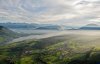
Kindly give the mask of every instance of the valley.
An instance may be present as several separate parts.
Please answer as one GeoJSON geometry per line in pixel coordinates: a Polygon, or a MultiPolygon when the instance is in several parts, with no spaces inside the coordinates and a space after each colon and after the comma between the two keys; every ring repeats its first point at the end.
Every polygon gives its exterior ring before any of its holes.
{"type": "Polygon", "coordinates": [[[0,0],[0,64],[100,64],[100,0],[0,0]]]}
{"type": "MultiPolygon", "coordinates": [[[[100,42],[99,44],[100,40],[100,31],[96,31],[76,30],[70,30],[66,31],[62,31],[54,32],[50,34],[51,33],[46,34],[48,33],[42,35],[38,35],[38,37],[38,38],[31,36],[34,38],[29,37],[28,39],[21,38],[24,40],[17,41],[13,41],[13,42],[6,45],[0,47],[0,64],[96,64],[100,62],[100,55],[99,57],[100,53],[100,42]]],[[[37,36],[37,35],[33,35],[36,36],[37,36]]]]}

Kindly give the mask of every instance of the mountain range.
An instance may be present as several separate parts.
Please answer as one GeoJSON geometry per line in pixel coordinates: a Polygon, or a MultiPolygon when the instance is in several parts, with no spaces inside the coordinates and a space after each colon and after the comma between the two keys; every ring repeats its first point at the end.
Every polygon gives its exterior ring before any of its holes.
{"type": "Polygon", "coordinates": [[[22,23],[11,23],[7,22],[9,23],[0,23],[0,25],[11,29],[33,29],[37,27],[37,24],[33,23],[35,24],[22,23]]]}
{"type": "Polygon", "coordinates": [[[61,30],[63,28],[59,25],[47,24],[42,24],[30,23],[32,24],[24,23],[0,23],[0,25],[6,27],[10,29],[34,29],[47,30],[61,30]]]}
{"type": "Polygon", "coordinates": [[[97,24],[88,24],[84,26],[78,29],[85,30],[100,30],[100,26],[97,24]]]}
{"type": "Polygon", "coordinates": [[[31,23],[32,24],[26,23],[0,23],[0,26],[2,26],[6,27],[10,29],[26,29],[39,30],[100,30],[100,25],[91,23],[86,25],[79,28],[72,26],[63,25],[49,24],[43,24],[31,23]]]}

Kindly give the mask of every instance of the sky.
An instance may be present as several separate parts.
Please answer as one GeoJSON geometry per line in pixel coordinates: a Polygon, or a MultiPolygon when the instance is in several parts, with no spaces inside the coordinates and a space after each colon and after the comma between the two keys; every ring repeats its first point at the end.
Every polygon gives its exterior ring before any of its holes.
{"type": "Polygon", "coordinates": [[[83,25],[91,23],[100,23],[100,0],[0,0],[0,22],[20,22],[35,23],[46,23],[55,24],[70,25],[83,25]]]}

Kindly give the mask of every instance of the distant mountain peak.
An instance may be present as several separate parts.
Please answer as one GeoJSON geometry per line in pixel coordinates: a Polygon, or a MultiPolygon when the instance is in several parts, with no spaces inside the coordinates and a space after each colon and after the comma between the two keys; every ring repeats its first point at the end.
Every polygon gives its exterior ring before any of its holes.
{"type": "Polygon", "coordinates": [[[80,28],[80,29],[87,30],[100,30],[100,26],[98,24],[94,24],[90,23],[92,24],[88,24],[80,28]]]}
{"type": "Polygon", "coordinates": [[[92,24],[88,24],[85,26],[99,26],[99,25],[91,23],[92,24]]]}

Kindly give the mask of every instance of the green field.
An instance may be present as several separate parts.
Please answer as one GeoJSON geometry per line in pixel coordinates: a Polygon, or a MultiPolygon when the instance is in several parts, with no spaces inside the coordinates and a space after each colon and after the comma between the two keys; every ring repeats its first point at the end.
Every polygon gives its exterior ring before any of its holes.
{"type": "Polygon", "coordinates": [[[5,40],[5,38],[4,37],[0,37],[0,42],[6,41],[5,40]]]}
{"type": "Polygon", "coordinates": [[[61,35],[63,36],[58,36],[46,38],[38,40],[30,40],[18,42],[13,43],[3,46],[0,47],[0,64],[96,64],[100,62],[100,46],[99,48],[100,44],[100,43],[97,42],[100,42],[99,37],[100,39],[100,37],[95,36],[77,35],[61,35]]]}

